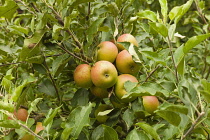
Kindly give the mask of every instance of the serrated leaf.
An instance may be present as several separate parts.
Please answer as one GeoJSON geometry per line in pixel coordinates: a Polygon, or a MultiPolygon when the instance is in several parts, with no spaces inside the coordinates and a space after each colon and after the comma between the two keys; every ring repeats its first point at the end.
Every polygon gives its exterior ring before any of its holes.
{"type": "Polygon", "coordinates": [[[16,120],[0,120],[0,127],[9,128],[18,128],[16,129],[20,128],[20,126],[17,122],[16,120]]]}
{"type": "Polygon", "coordinates": [[[48,113],[45,120],[43,121],[43,125],[46,126],[51,123],[58,112],[61,107],[62,106],[58,107],[54,109],[51,108],[48,113]]]}
{"type": "Polygon", "coordinates": [[[137,123],[136,125],[142,128],[146,133],[150,135],[156,140],[160,140],[160,138],[156,131],[153,129],[153,127],[143,122],[139,122],[141,123],[137,123]]]}
{"type": "Polygon", "coordinates": [[[0,6],[0,17],[4,17],[8,19],[11,19],[15,13],[18,8],[17,3],[16,5],[15,1],[11,0],[7,0],[5,4],[2,6],[0,6]]]}
{"type": "Polygon", "coordinates": [[[157,20],[156,16],[157,17],[156,13],[154,13],[154,12],[149,10],[145,10],[145,11],[138,12],[137,14],[138,18],[143,19],[148,19],[154,22],[158,21],[157,20]]]}
{"type": "Polygon", "coordinates": [[[143,132],[136,129],[134,129],[127,134],[129,135],[127,135],[125,140],[150,140],[148,136],[143,132]]]}
{"type": "Polygon", "coordinates": [[[161,12],[163,16],[163,20],[165,24],[167,20],[168,6],[167,0],[159,0],[159,1],[161,8],[161,12]]]}
{"type": "Polygon", "coordinates": [[[155,31],[163,36],[163,37],[167,37],[168,35],[168,31],[167,27],[163,24],[162,23],[150,22],[149,24],[155,31]]]}
{"type": "Polygon", "coordinates": [[[167,121],[171,124],[175,126],[178,126],[179,125],[181,121],[181,117],[176,113],[171,111],[159,110],[155,112],[155,113],[167,121]]]}
{"type": "Polygon", "coordinates": [[[91,140],[118,140],[118,135],[116,131],[112,128],[108,126],[104,125],[100,125],[94,129],[91,136],[91,140]]]}
{"type": "Polygon", "coordinates": [[[77,90],[74,95],[72,99],[71,104],[73,107],[80,106],[84,106],[88,104],[89,100],[88,95],[89,97],[89,91],[88,90],[84,88],[81,88],[77,90]]]}
{"type": "Polygon", "coordinates": [[[205,34],[191,37],[185,44],[183,48],[183,52],[186,54],[187,53],[194,47],[206,39],[210,37],[210,32],[209,34],[205,34]]]}
{"type": "Polygon", "coordinates": [[[87,104],[89,105],[84,106],[80,106],[74,109],[70,114],[68,118],[68,120],[65,125],[66,128],[73,128],[70,135],[72,138],[77,139],[82,130],[84,126],[88,126],[90,122],[90,120],[89,116],[92,110],[92,107],[95,105],[92,103],[87,104]]]}

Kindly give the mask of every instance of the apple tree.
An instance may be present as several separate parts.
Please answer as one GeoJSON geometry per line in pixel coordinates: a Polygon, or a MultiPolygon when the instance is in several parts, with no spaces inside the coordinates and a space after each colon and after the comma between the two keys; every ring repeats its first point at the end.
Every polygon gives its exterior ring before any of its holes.
{"type": "Polygon", "coordinates": [[[76,139],[81,140],[148,140],[152,139],[159,140],[185,139],[190,140],[203,140],[210,139],[210,112],[209,108],[210,98],[210,14],[209,10],[210,1],[206,0],[112,0],[0,0],[0,117],[0,139],[5,140],[18,139],[39,140],[72,140],[76,139]],[[108,69],[110,64],[115,70],[105,74],[105,78],[115,75],[111,84],[97,84],[98,81],[103,82],[103,78],[98,73],[103,69],[108,69]],[[106,45],[105,41],[118,49],[116,54],[106,52],[106,45]],[[103,68],[99,66],[99,59],[108,59],[113,59],[109,62],[105,61],[103,68]],[[133,37],[125,37],[120,39],[119,36],[130,33],[133,37]],[[135,66],[135,72],[128,71],[135,66]],[[132,66],[126,65],[132,61],[132,66]],[[93,77],[96,82],[92,83],[93,77]],[[87,76],[92,80],[88,81],[87,76]],[[78,72],[76,76],[76,67],[78,72]]]}

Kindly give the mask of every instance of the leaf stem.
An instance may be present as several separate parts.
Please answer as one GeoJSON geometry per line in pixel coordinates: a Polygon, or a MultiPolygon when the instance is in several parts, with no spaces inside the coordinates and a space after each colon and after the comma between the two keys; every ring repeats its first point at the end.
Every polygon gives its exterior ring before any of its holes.
{"type": "Polygon", "coordinates": [[[205,112],[200,112],[202,113],[199,113],[197,118],[192,124],[192,125],[188,130],[182,137],[181,140],[184,140],[192,131],[195,127],[196,125],[205,114],[205,112]]]}

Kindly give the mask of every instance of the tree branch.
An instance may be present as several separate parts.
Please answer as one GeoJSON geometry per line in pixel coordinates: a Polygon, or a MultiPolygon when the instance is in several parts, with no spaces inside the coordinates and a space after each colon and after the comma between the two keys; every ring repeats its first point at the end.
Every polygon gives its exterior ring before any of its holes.
{"type": "Polygon", "coordinates": [[[192,129],[193,131],[196,125],[205,114],[205,112],[200,112],[202,113],[199,113],[197,118],[192,124],[192,125],[188,130],[182,137],[181,140],[185,139],[192,131],[192,129]]]}
{"type": "Polygon", "coordinates": [[[144,83],[148,81],[148,80],[152,75],[160,66],[158,66],[153,70],[151,71],[144,82],[144,83]]]}

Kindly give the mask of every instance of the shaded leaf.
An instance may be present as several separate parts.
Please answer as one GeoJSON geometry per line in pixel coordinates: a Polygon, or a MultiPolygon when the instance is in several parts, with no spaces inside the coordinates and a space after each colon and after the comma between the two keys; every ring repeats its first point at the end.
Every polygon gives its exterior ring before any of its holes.
{"type": "Polygon", "coordinates": [[[118,135],[116,131],[112,128],[108,126],[104,125],[100,125],[94,129],[91,136],[91,140],[118,140],[118,135]]]}
{"type": "Polygon", "coordinates": [[[132,125],[133,125],[135,117],[134,118],[134,113],[131,109],[127,109],[123,114],[123,116],[122,117],[125,122],[127,129],[128,131],[132,125]]]}
{"type": "Polygon", "coordinates": [[[52,83],[49,79],[44,79],[41,84],[40,84],[38,89],[39,91],[49,95],[54,96],[56,95],[56,91],[52,83]]]}
{"type": "Polygon", "coordinates": [[[150,140],[148,136],[144,133],[143,132],[136,129],[134,129],[127,134],[129,135],[127,135],[125,140],[150,140]]]}

